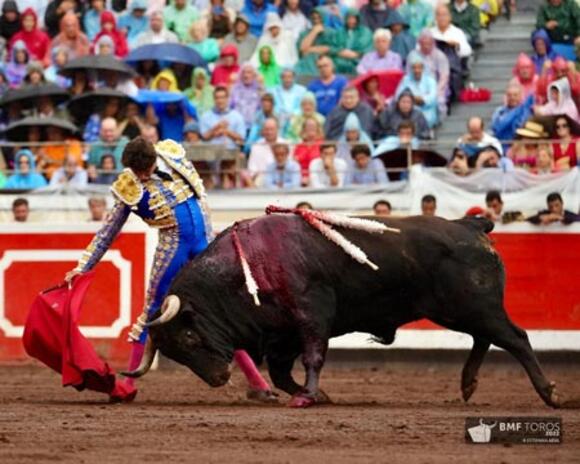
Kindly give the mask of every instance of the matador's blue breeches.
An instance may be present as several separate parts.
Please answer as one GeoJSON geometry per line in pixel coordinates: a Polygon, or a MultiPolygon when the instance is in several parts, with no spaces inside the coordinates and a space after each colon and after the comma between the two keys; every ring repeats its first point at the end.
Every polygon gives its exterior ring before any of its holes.
{"type": "MultiPolygon", "coordinates": [[[[160,308],[173,279],[181,268],[209,245],[207,241],[203,214],[195,198],[191,197],[186,201],[178,205],[174,211],[178,226],[159,230],[159,242],[154,256],[154,260],[148,287],[146,301],[146,311],[149,318],[160,308]]],[[[144,343],[148,333],[146,327],[140,336],[139,342],[144,343]]]]}

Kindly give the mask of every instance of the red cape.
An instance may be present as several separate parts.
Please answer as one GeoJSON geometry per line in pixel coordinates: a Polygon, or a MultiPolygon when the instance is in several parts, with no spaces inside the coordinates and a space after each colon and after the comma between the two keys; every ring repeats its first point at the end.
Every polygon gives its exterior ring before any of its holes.
{"type": "Polygon", "coordinates": [[[62,386],[72,386],[80,391],[86,389],[109,394],[114,400],[132,401],[138,390],[122,381],[116,380],[114,371],[97,355],[89,341],[83,336],[78,327],[82,303],[86,292],[93,278],[94,273],[86,273],[75,278],[71,290],[65,283],[45,291],[38,295],[32,305],[27,320],[23,337],[24,348],[28,354],[62,375],[62,386]]]}

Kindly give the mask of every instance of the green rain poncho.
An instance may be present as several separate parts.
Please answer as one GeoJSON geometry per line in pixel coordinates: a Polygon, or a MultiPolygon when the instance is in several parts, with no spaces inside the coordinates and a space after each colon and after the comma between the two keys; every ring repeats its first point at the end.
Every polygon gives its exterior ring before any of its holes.
{"type": "Polygon", "coordinates": [[[197,66],[192,73],[192,80],[191,87],[187,89],[184,93],[186,97],[196,108],[198,115],[200,115],[214,107],[213,87],[210,83],[210,79],[209,75],[205,69],[197,66]],[[195,86],[199,75],[204,75],[205,81],[203,88],[199,89],[195,86]]]}
{"type": "Polygon", "coordinates": [[[263,77],[263,83],[264,87],[269,88],[273,87],[281,83],[280,78],[282,69],[278,64],[272,48],[268,45],[265,45],[260,48],[259,53],[259,61],[260,63],[258,69],[259,74],[263,77]],[[270,57],[269,65],[264,63],[262,57],[262,50],[266,50],[265,49],[269,51],[270,57]]]}
{"type": "MultiPolygon", "coordinates": [[[[306,36],[310,33],[311,29],[308,29],[300,34],[297,44],[300,56],[300,59],[294,68],[296,73],[302,75],[318,75],[318,70],[316,65],[316,61],[319,55],[318,53],[311,53],[303,55],[299,48],[306,36]]],[[[330,48],[334,43],[335,31],[328,27],[325,27],[323,31],[315,38],[313,45],[316,46],[326,46],[330,48]]],[[[312,11],[311,17],[314,15],[319,15],[322,19],[323,25],[326,16],[326,12],[322,8],[318,7],[312,11]]]]}
{"type": "Polygon", "coordinates": [[[334,36],[330,49],[330,54],[335,64],[337,73],[346,74],[355,74],[357,65],[362,55],[373,49],[373,38],[371,30],[365,26],[361,25],[358,10],[350,8],[346,14],[343,28],[338,30],[334,36]],[[345,58],[338,55],[342,50],[351,50],[358,54],[358,58],[345,58]],[[354,16],[357,20],[357,24],[355,28],[349,29],[347,25],[348,17],[354,16]]]}

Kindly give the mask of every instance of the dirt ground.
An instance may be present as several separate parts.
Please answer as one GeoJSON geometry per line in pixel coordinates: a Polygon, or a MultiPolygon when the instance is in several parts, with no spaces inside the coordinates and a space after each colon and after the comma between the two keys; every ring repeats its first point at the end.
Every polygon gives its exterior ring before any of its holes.
{"type": "MultiPolygon", "coordinates": [[[[335,404],[300,410],[286,408],[287,396],[281,395],[279,405],[257,405],[246,400],[244,382],[239,373],[234,374],[232,385],[219,389],[211,389],[184,369],[154,371],[140,382],[140,392],[134,404],[109,404],[103,395],[60,388],[58,375],[40,366],[0,367],[0,463],[78,462],[83,463],[183,462],[194,463],[349,463],[356,462],[453,463],[457,462],[514,463],[580,462],[580,410],[553,410],[545,406],[536,395],[522,369],[514,364],[488,363],[483,366],[478,390],[467,405],[460,399],[459,384],[460,363],[402,362],[355,369],[333,365],[323,371],[322,385],[335,404]],[[464,442],[464,419],[472,415],[514,415],[561,416],[563,421],[564,443],[559,445],[471,445],[464,442]]],[[[556,380],[561,393],[580,396],[580,370],[578,366],[562,365],[545,366],[549,379],[556,380]]]]}

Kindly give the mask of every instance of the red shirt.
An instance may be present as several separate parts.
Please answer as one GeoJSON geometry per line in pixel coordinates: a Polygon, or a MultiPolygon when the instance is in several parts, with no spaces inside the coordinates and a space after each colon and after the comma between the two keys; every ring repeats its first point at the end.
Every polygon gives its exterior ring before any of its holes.
{"type": "Polygon", "coordinates": [[[561,143],[557,142],[553,143],[552,146],[554,157],[554,161],[558,161],[560,159],[568,157],[570,161],[569,163],[570,167],[574,167],[577,165],[576,146],[577,140],[573,139],[568,145],[565,151],[563,151],[561,143]]]}
{"type": "Polygon", "coordinates": [[[303,184],[307,184],[309,177],[309,165],[312,160],[320,157],[320,140],[312,143],[301,143],[297,145],[294,150],[294,158],[301,168],[301,172],[302,180],[303,184]]]}

